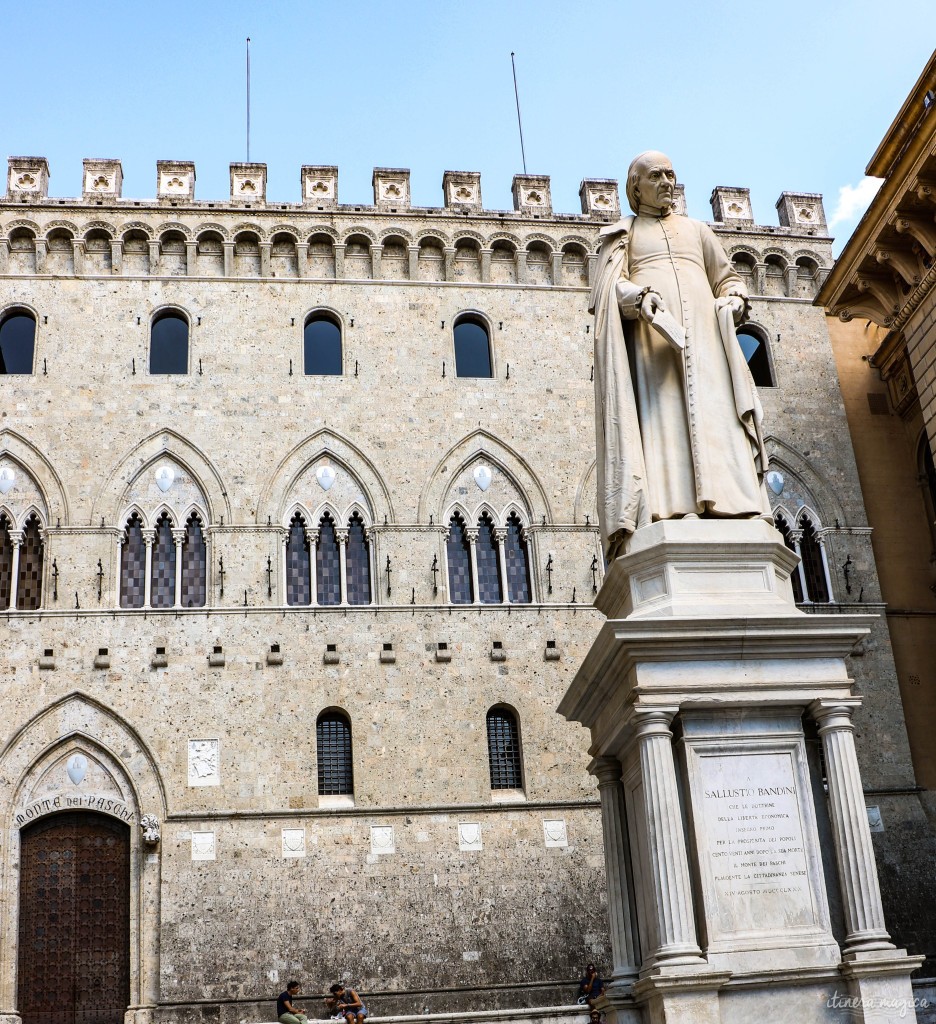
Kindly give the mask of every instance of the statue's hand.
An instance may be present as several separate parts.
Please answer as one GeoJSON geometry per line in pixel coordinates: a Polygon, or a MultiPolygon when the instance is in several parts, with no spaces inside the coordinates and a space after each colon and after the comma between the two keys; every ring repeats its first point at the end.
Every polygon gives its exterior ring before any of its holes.
{"type": "Polygon", "coordinates": [[[745,309],[745,302],[740,296],[728,296],[729,304],[735,325],[738,325],[744,317],[745,309]]]}
{"type": "Polygon", "coordinates": [[[640,313],[641,318],[646,322],[650,322],[655,312],[664,309],[664,303],[662,297],[657,293],[649,290],[641,302],[640,313]]]}

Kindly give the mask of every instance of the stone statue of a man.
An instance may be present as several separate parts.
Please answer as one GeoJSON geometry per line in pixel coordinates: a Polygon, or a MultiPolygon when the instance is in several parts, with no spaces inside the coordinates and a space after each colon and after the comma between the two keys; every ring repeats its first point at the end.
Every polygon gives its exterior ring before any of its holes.
{"type": "Polygon", "coordinates": [[[660,152],[647,152],[637,157],[629,167],[626,194],[634,214],[604,228],[589,309],[595,316],[595,359],[598,507],[603,542],[608,559],[621,555],[627,535],[655,520],[688,517],[751,517],[770,514],[763,478],[767,465],[762,432],[762,409],[734,329],[746,316],[749,305],[745,290],[713,232],[704,223],[673,213],[676,177],[669,159],[660,152]]]}

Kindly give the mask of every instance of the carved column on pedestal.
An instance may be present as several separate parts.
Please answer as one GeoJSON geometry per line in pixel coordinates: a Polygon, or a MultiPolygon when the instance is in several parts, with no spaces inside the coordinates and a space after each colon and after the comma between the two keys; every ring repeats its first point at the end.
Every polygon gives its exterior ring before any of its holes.
{"type": "Polygon", "coordinates": [[[335,530],[339,546],[340,599],[340,603],[343,607],[348,605],[347,568],[347,545],[349,534],[349,528],[339,528],[335,530]]]}
{"type": "Polygon", "coordinates": [[[625,810],[621,765],[617,758],[600,756],[593,761],[589,771],[597,778],[600,797],[608,894],[608,911],[613,960],[612,982],[633,980],[638,973],[640,958],[633,889],[630,882],[631,862],[625,810]]]}
{"type": "Polygon", "coordinates": [[[646,952],[645,960],[661,964],[683,964],[703,962],[696,934],[686,842],[680,808],[670,725],[676,709],[651,709],[635,709],[634,723],[639,747],[648,856],[652,891],[647,899],[651,908],[650,931],[654,948],[646,952]]]}
{"type": "Polygon", "coordinates": [[[854,739],[854,728],[851,718],[854,709],[852,705],[833,701],[818,700],[809,709],[819,725],[818,732],[822,739],[828,786],[829,802],[847,929],[844,954],[895,948],[886,929],[873,849],[854,739]]]}
{"type": "Polygon", "coordinates": [[[472,604],[480,604],[480,590],[478,574],[477,547],[477,541],[479,534],[479,528],[475,527],[469,527],[464,530],[470,545],[471,580],[472,584],[472,604]]]}

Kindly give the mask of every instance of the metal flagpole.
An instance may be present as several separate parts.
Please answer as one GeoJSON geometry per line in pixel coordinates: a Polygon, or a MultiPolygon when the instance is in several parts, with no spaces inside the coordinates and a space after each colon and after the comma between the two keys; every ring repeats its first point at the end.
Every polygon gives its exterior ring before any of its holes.
{"type": "Polygon", "coordinates": [[[525,175],[527,172],[522,129],[522,125],[520,111],[519,96],[517,86],[517,81],[515,63],[515,54],[511,51],[511,57],[515,95],[518,118],[518,123],[520,139],[523,169],[525,175]]]}
{"type": "Polygon", "coordinates": [[[247,116],[246,120],[247,134],[247,155],[246,159],[249,164],[250,160],[250,40],[247,36],[246,43],[246,86],[247,116]]]}

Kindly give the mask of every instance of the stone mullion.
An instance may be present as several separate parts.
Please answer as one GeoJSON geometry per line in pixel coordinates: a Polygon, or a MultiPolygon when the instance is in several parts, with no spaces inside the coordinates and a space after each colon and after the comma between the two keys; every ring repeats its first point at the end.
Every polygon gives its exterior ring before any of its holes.
{"type": "Polygon", "coordinates": [[[376,538],[373,530],[369,528],[365,528],[364,533],[365,543],[368,549],[368,562],[370,594],[370,604],[377,604],[376,555],[376,538]]]}
{"type": "Polygon", "coordinates": [[[279,590],[281,599],[280,603],[284,606],[288,605],[288,548],[290,536],[290,530],[287,528],[284,535],[280,536],[281,544],[280,572],[281,584],[279,590]]]}
{"type": "Polygon", "coordinates": [[[631,862],[623,787],[621,782],[622,768],[617,758],[603,756],[595,759],[589,771],[597,778],[600,798],[608,899],[608,911],[613,960],[613,980],[631,980],[637,975],[640,961],[637,922],[635,912],[634,894],[630,880],[631,862]]]}
{"type": "Polygon", "coordinates": [[[349,531],[346,527],[335,530],[339,548],[340,590],[340,606],[348,606],[347,575],[347,560],[346,556],[349,531]]]}
{"type": "Polygon", "coordinates": [[[527,566],[530,592],[530,603],[538,603],[538,597],[540,588],[537,573],[538,544],[533,532],[523,525],[520,530],[520,541],[526,545],[527,566]]]}
{"type": "Polygon", "coordinates": [[[495,528],[493,532],[497,546],[502,595],[501,602],[504,604],[510,604],[509,600],[505,543],[507,532],[506,528],[495,528]]]}
{"type": "Polygon", "coordinates": [[[345,257],[346,245],[342,243],[336,243],[333,247],[334,251],[335,271],[335,280],[343,279],[345,275],[345,257]]]}
{"type": "Polygon", "coordinates": [[[260,277],[267,278],[271,276],[271,256],[272,244],[269,242],[262,242],[259,244],[260,266],[260,277]]]}
{"type": "Polygon", "coordinates": [[[296,242],[297,273],[297,279],[308,278],[308,256],[309,242],[296,242]]]}
{"type": "Polygon", "coordinates": [[[472,604],[480,605],[480,589],[478,575],[478,570],[477,551],[476,544],[479,533],[479,528],[465,527],[465,533],[469,542],[470,552],[471,577],[472,597],[472,604]]]}
{"type": "Polygon", "coordinates": [[[110,244],[112,265],[112,275],[121,275],[123,271],[123,241],[119,240],[111,240],[110,244]]]}
{"type": "Polygon", "coordinates": [[[127,537],[122,531],[118,537],[118,549],[116,562],[115,583],[115,602],[114,607],[119,609],[121,607],[120,602],[122,578],[122,550],[127,537]]]}
{"type": "Polygon", "coordinates": [[[671,710],[637,710],[635,720],[640,757],[645,821],[652,889],[648,903],[653,907],[655,948],[647,952],[652,961],[698,962],[702,959],[696,935],[686,842],[681,814],[670,724],[674,714],[671,710]]]}
{"type": "Polygon", "coordinates": [[[186,248],[186,276],[193,276],[197,274],[197,262],[198,244],[197,240],[186,240],[185,244],[186,248]]]}
{"type": "Polygon", "coordinates": [[[411,245],[407,247],[408,257],[408,276],[410,280],[418,280],[418,269],[419,245],[411,245]]]}
{"type": "Polygon", "coordinates": [[[818,700],[811,708],[822,741],[826,769],[830,812],[841,886],[843,891],[847,934],[844,952],[851,953],[894,948],[886,929],[874,854],[855,745],[851,706],[818,700]]]}
{"type": "Polygon", "coordinates": [[[151,603],[152,567],[152,561],[153,549],[155,538],[155,529],[145,529],[142,531],[145,547],[144,574],[144,595],[143,608],[149,608],[151,603]]]}
{"type": "Polygon", "coordinates": [[[223,271],[225,277],[232,277],[234,273],[234,241],[222,241],[223,253],[223,271]]]}
{"type": "Polygon", "coordinates": [[[516,279],[518,284],[528,284],[527,254],[526,250],[518,249],[515,255],[516,279]]]}
{"type": "Polygon", "coordinates": [[[174,599],[173,603],[176,608],[181,606],[182,573],[183,551],[183,546],[186,533],[186,529],[172,529],[172,534],[175,550],[175,566],[174,599]]]}
{"type": "Polygon", "coordinates": [[[16,610],[18,594],[18,580],[20,561],[21,547],[24,537],[24,530],[10,530],[9,535],[12,548],[12,554],[11,575],[9,609],[16,610]]]}
{"type": "Polygon", "coordinates": [[[310,561],[310,605],[317,605],[317,547],[319,536],[319,530],[306,530],[306,538],[309,545],[310,561]]]}
{"type": "Polygon", "coordinates": [[[371,266],[371,276],[373,280],[380,280],[382,277],[382,264],[381,266],[383,245],[373,244],[370,246],[371,266]]]}
{"type": "Polygon", "coordinates": [[[561,251],[551,253],[551,283],[555,286],[561,285],[562,281],[562,263],[563,255],[561,251]]]}

